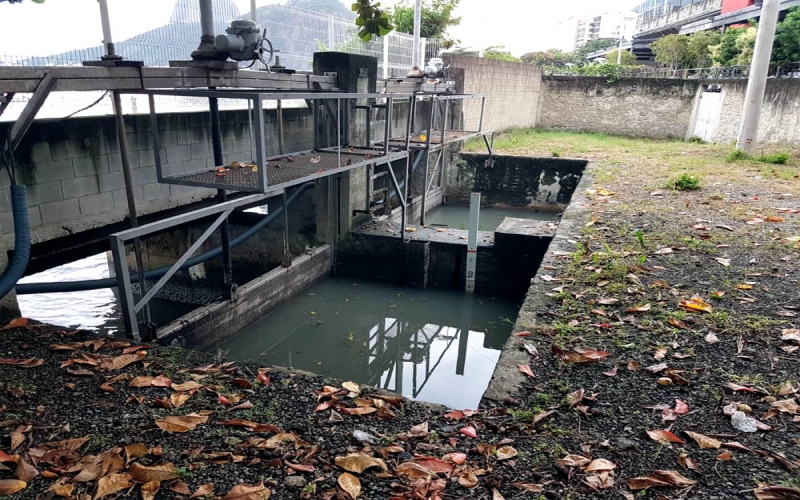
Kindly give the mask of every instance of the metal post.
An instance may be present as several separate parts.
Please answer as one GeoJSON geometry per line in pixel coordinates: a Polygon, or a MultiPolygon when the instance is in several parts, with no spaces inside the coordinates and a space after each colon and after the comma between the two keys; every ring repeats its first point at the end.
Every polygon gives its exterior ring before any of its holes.
{"type": "Polygon", "coordinates": [[[431,107],[429,121],[429,126],[426,132],[426,148],[429,152],[431,146],[433,133],[434,133],[434,126],[437,112],[438,112],[436,97],[432,95],[431,100],[431,107]]]}
{"type": "Polygon", "coordinates": [[[472,294],[475,290],[476,267],[478,244],[478,238],[479,218],[481,195],[480,193],[472,193],[470,201],[469,227],[467,257],[466,280],[466,291],[472,294]]]}
{"type": "MultiPolygon", "coordinates": [[[[112,99],[116,120],[116,125],[121,158],[124,183],[131,227],[138,227],[138,222],[129,161],[129,151],[120,95],[118,89],[112,92],[112,99]]],[[[140,238],[134,240],[134,251],[139,281],[140,292],[143,297],[147,290],[147,284],[144,278],[144,268],[140,238]]],[[[145,323],[149,325],[151,323],[151,319],[149,307],[145,307],[144,312],[145,323]]],[[[127,273],[127,259],[124,263],[125,272],[127,273]]],[[[123,245],[122,259],[126,259],[123,245]]],[[[132,322],[136,322],[135,313],[132,322]]],[[[138,336],[138,324],[135,331],[138,336]]],[[[120,290],[121,296],[124,290],[120,290]]]]}
{"type": "Polygon", "coordinates": [[[758,130],[766,88],[767,78],[780,7],[780,0],[764,0],[761,13],[748,84],[745,97],[745,101],[737,143],[737,148],[749,154],[753,152],[758,136],[758,130]]]}
{"type": "Polygon", "coordinates": [[[286,191],[284,188],[282,196],[283,213],[284,225],[283,234],[284,252],[282,266],[287,268],[291,267],[292,259],[290,251],[289,238],[290,237],[289,228],[288,204],[286,191]]]}
{"type": "Polygon", "coordinates": [[[258,172],[260,177],[258,181],[265,191],[268,184],[266,153],[266,149],[264,139],[264,135],[265,127],[263,109],[263,101],[259,95],[257,98],[253,100],[254,106],[254,122],[255,127],[254,132],[256,155],[255,161],[259,169],[258,172]]]}
{"type": "Polygon", "coordinates": [[[623,24],[622,31],[620,34],[620,38],[618,47],[618,51],[616,64],[621,64],[621,56],[624,37],[625,29],[626,29],[625,24],[623,24]]]}
{"type": "Polygon", "coordinates": [[[481,132],[483,131],[483,126],[485,111],[485,103],[486,99],[484,95],[481,101],[481,110],[479,123],[479,127],[478,131],[481,132]]]}
{"type": "Polygon", "coordinates": [[[336,129],[337,139],[337,161],[338,167],[342,167],[341,156],[341,99],[337,97],[336,101],[337,105],[336,112],[336,121],[337,125],[336,129]]]}
{"type": "MultiPolygon", "coordinates": [[[[111,249],[114,262],[116,277],[119,284],[119,297],[122,313],[124,326],[128,335],[136,341],[142,341],[138,329],[138,323],[134,309],[135,300],[133,296],[130,276],[126,258],[125,242],[118,238],[112,236],[111,241],[111,249]]],[[[139,273],[140,283],[143,282],[143,275],[139,273]]]]}
{"type": "Polygon", "coordinates": [[[420,60],[419,53],[421,33],[422,0],[416,0],[415,4],[414,17],[413,40],[412,63],[412,68],[420,69],[420,60]]]}
{"type": "Polygon", "coordinates": [[[200,60],[215,59],[220,59],[225,56],[222,56],[218,53],[214,44],[214,27],[213,4],[213,0],[199,0],[201,23],[201,41],[197,48],[192,54],[192,58],[200,60]]]}
{"type": "MultiPolygon", "coordinates": [[[[420,225],[424,227],[426,219],[427,196],[428,190],[427,188],[428,184],[429,166],[430,154],[430,150],[424,152],[426,155],[425,161],[425,165],[423,171],[423,190],[421,202],[421,208],[420,225]]],[[[423,155],[423,150],[418,153],[423,155]]]]}
{"type": "Polygon", "coordinates": [[[328,51],[336,51],[335,42],[335,29],[334,16],[329,14],[328,25],[328,51]]]}
{"type": "Polygon", "coordinates": [[[256,0],[251,0],[250,4],[251,6],[251,18],[253,22],[257,21],[257,15],[256,11],[257,9],[256,4],[256,0]]]}
{"type": "Polygon", "coordinates": [[[409,113],[407,119],[407,125],[405,146],[405,150],[408,151],[410,148],[411,135],[412,135],[414,129],[413,124],[415,114],[416,106],[416,96],[409,97],[409,113]]]}
{"type": "Polygon", "coordinates": [[[385,113],[384,140],[384,155],[388,157],[389,151],[389,145],[391,137],[391,129],[390,106],[391,98],[387,98],[386,103],[385,113]]]}
{"type": "Polygon", "coordinates": [[[401,204],[402,208],[402,216],[401,227],[402,241],[405,242],[406,240],[406,231],[405,231],[407,220],[407,207],[408,193],[410,181],[409,176],[410,168],[410,155],[407,155],[405,161],[405,174],[404,185],[402,191],[403,200],[401,204]]]}
{"type": "Polygon", "coordinates": [[[285,153],[284,138],[283,118],[282,107],[282,100],[278,98],[277,103],[277,114],[278,128],[279,150],[279,154],[283,155],[285,153]]]}
{"type": "Polygon", "coordinates": [[[446,132],[447,128],[447,121],[449,117],[449,111],[451,100],[445,100],[444,103],[445,108],[444,113],[441,129],[441,143],[443,147],[445,143],[446,132]]]}
{"type": "Polygon", "coordinates": [[[392,35],[389,32],[383,39],[383,78],[388,80],[389,76],[389,49],[390,45],[389,40],[392,35]]]}
{"type": "Polygon", "coordinates": [[[110,18],[108,10],[107,0],[98,0],[100,9],[103,38],[103,42],[107,53],[103,57],[103,59],[120,59],[120,57],[116,55],[110,27],[110,18]]]}
{"type": "MultiPolygon", "coordinates": [[[[222,139],[218,100],[216,97],[210,97],[209,103],[211,118],[211,127],[212,145],[214,162],[217,167],[224,165],[224,154],[222,146],[222,139]]],[[[224,285],[229,287],[233,284],[232,269],[232,263],[230,243],[230,225],[227,219],[220,225],[222,244],[223,272],[223,281],[224,285]]],[[[227,199],[227,195],[225,189],[217,189],[217,196],[219,203],[224,203],[227,199]]],[[[266,169],[266,164],[260,167],[266,169]]]]}

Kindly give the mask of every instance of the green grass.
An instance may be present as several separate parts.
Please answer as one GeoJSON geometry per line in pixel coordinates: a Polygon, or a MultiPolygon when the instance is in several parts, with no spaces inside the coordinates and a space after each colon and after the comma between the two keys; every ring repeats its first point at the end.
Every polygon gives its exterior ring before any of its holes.
{"type": "Polygon", "coordinates": [[[700,188],[700,181],[699,177],[691,175],[686,173],[681,173],[678,177],[671,179],[667,184],[668,188],[680,191],[695,190],[700,188]]]}

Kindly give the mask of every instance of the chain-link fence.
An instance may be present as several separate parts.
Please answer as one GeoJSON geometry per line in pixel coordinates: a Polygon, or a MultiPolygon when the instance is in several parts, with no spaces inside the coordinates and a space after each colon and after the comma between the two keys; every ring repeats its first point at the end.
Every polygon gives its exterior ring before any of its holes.
{"type": "MultiPolygon", "coordinates": [[[[323,14],[275,4],[267,5],[267,0],[259,0],[260,6],[255,10],[256,21],[272,44],[282,66],[304,72],[312,69],[313,53],[320,51],[337,51],[368,55],[378,58],[378,77],[405,76],[412,66],[413,36],[396,32],[364,43],[358,36],[353,14],[342,4],[335,8],[336,12],[323,14]]],[[[200,40],[200,13],[197,0],[177,0],[167,24],[115,43],[117,53],[127,59],[143,61],[147,67],[167,67],[172,60],[188,60],[200,40]]],[[[84,60],[98,60],[104,53],[103,46],[91,47],[43,56],[0,53],[0,66],[80,66],[84,60]]],[[[62,117],[93,103],[102,96],[102,92],[60,92],[52,94],[38,116],[44,118],[62,117]]],[[[223,33],[232,19],[252,19],[252,12],[241,12],[232,1],[214,0],[215,33],[223,33]]],[[[207,104],[190,99],[164,98],[158,105],[159,111],[193,111],[206,109],[207,104]]],[[[16,119],[30,95],[19,94],[0,119],[6,121],[16,119]]],[[[112,114],[110,98],[105,97],[97,104],[76,116],[88,116],[112,114]]],[[[421,49],[427,58],[438,56],[443,48],[440,40],[421,40],[421,49]]],[[[148,111],[146,102],[127,95],[123,105],[128,113],[143,113],[148,111]]],[[[112,18],[112,25],[121,21],[112,18]]]]}

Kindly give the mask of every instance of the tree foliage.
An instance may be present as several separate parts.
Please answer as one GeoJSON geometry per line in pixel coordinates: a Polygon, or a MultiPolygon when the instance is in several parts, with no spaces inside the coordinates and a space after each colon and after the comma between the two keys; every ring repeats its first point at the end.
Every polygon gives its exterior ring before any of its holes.
{"type": "Polygon", "coordinates": [[[489,47],[484,50],[484,58],[488,59],[492,59],[511,62],[516,62],[520,63],[522,60],[512,55],[509,51],[505,50],[505,46],[500,45],[498,46],[493,46],[489,47]]]}
{"type": "Polygon", "coordinates": [[[608,63],[617,64],[618,58],[620,62],[618,64],[625,66],[631,66],[636,65],[637,61],[637,57],[635,55],[628,51],[623,50],[620,57],[618,48],[607,53],[605,57],[608,63]]]}
{"type": "Polygon", "coordinates": [[[717,31],[701,31],[688,36],[686,64],[691,67],[700,68],[712,66],[713,62],[710,47],[717,45],[721,42],[722,35],[717,31]]]}
{"type": "Polygon", "coordinates": [[[573,53],[564,52],[558,49],[550,49],[546,51],[534,52],[526,53],[519,58],[525,63],[549,67],[562,68],[575,63],[575,57],[573,53]]]}
{"type": "MultiPolygon", "coordinates": [[[[461,0],[432,0],[422,2],[421,29],[421,36],[427,38],[439,38],[443,39],[444,48],[449,48],[459,41],[450,37],[447,32],[449,28],[460,24],[461,18],[452,16],[461,0]]],[[[396,31],[403,33],[413,34],[414,20],[414,6],[404,2],[395,7],[391,15],[396,31]]]]}
{"type": "Polygon", "coordinates": [[[585,62],[587,55],[598,51],[615,47],[619,45],[619,40],[614,38],[599,38],[597,39],[588,41],[584,46],[580,47],[575,51],[576,57],[585,62]]]}
{"type": "Polygon", "coordinates": [[[795,7],[790,10],[782,22],[778,25],[775,38],[775,44],[773,49],[772,60],[775,62],[783,63],[800,61],[800,7],[795,7]]]}
{"type": "Polygon", "coordinates": [[[655,54],[655,61],[671,69],[684,68],[689,59],[689,52],[688,45],[689,37],[682,35],[672,34],[661,38],[652,43],[650,47],[655,54]]]}
{"type": "Polygon", "coordinates": [[[380,2],[372,4],[371,0],[358,0],[352,4],[351,9],[357,14],[356,21],[356,25],[361,28],[358,34],[361,39],[366,42],[370,41],[375,36],[384,36],[391,32],[394,28],[392,25],[388,14],[380,8],[380,2]]]}

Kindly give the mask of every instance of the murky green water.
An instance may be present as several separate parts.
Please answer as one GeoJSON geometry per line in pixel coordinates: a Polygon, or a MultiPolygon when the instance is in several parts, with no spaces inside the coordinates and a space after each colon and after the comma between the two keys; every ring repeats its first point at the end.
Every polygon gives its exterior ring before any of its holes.
{"type": "MultiPolygon", "coordinates": [[[[507,217],[547,221],[556,220],[558,212],[547,212],[518,208],[482,208],[480,212],[479,225],[479,231],[494,231],[503,221],[507,217]]],[[[443,224],[455,229],[467,229],[469,220],[469,206],[452,205],[450,206],[440,206],[433,209],[426,215],[426,224],[443,224]]]]}
{"type": "Polygon", "coordinates": [[[489,382],[503,345],[510,334],[520,303],[508,299],[466,295],[462,292],[443,290],[419,290],[374,283],[331,279],[321,283],[220,346],[232,360],[257,360],[266,365],[286,366],[380,387],[397,392],[414,399],[444,404],[457,409],[476,408],[489,382]]]}

